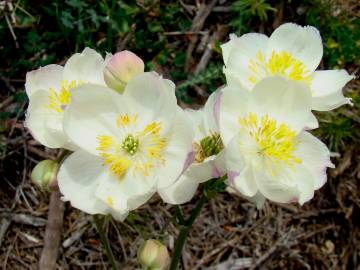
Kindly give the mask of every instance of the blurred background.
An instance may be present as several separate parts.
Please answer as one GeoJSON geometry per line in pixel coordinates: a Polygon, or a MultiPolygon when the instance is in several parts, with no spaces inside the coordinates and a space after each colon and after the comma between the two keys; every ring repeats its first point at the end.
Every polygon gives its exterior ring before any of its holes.
{"type": "MultiPolygon", "coordinates": [[[[56,158],[58,151],[46,149],[35,141],[23,126],[27,100],[24,88],[26,72],[51,63],[64,64],[73,53],[82,51],[86,45],[102,53],[131,50],[144,60],[147,70],[155,70],[174,81],[177,86],[176,92],[180,106],[197,108],[204,103],[209,94],[226,82],[221,70],[223,65],[219,45],[227,41],[230,33],[260,32],[270,35],[274,29],[284,22],[293,22],[303,25],[313,25],[319,29],[323,39],[324,56],[319,69],[345,68],[351,73],[358,74],[360,63],[360,3],[356,0],[243,0],[171,1],[149,0],[126,1],[106,0],[56,0],[52,1],[38,0],[0,1],[0,258],[0,266],[4,269],[37,269],[42,246],[48,207],[48,195],[32,185],[29,176],[36,163],[44,158],[56,158]]],[[[360,269],[360,231],[359,226],[360,182],[360,83],[357,77],[345,87],[346,95],[353,98],[354,106],[345,106],[332,112],[318,113],[320,128],[314,131],[330,148],[336,168],[329,171],[329,182],[316,194],[313,200],[303,206],[268,203],[259,211],[248,201],[226,193],[220,194],[206,207],[196,223],[185,248],[182,259],[182,269],[212,269],[216,270],[243,269],[360,269]]],[[[161,239],[171,250],[178,231],[170,221],[174,209],[154,197],[150,203],[130,214],[125,223],[108,222],[107,229],[115,254],[123,269],[137,269],[136,252],[142,240],[150,237],[161,239]]],[[[89,216],[66,205],[58,269],[108,269],[107,260],[89,216]]],[[[192,209],[193,202],[183,206],[185,214],[192,209]]]]}

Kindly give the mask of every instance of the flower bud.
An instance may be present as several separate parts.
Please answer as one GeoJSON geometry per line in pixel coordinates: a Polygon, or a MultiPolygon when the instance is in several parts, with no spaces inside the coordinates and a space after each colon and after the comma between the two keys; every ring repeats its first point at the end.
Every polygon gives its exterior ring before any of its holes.
{"type": "Polygon", "coordinates": [[[148,240],[142,245],[138,251],[138,260],[144,269],[155,270],[166,270],[168,267],[170,263],[170,257],[167,249],[163,244],[156,240],[152,239],[148,240]]]}
{"type": "Polygon", "coordinates": [[[108,87],[109,87],[121,93],[123,92],[127,83],[137,74],[144,72],[144,64],[142,60],[138,56],[133,53],[129,51],[121,51],[111,56],[104,70],[104,79],[108,87]]]}
{"type": "Polygon", "coordinates": [[[33,183],[40,187],[40,189],[44,190],[49,190],[49,184],[55,180],[58,171],[59,165],[56,161],[50,160],[43,160],[36,165],[32,171],[31,176],[33,183]]]}

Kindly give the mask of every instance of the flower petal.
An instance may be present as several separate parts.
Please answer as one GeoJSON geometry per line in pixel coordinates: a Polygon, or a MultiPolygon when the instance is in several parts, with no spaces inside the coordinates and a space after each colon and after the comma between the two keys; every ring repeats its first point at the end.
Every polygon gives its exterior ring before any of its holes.
{"type": "Polygon", "coordinates": [[[102,165],[101,167],[102,162],[99,157],[94,156],[83,151],[79,151],[70,155],[63,163],[60,168],[58,175],[58,182],[60,190],[66,201],[70,201],[72,206],[90,214],[107,214],[109,211],[108,206],[100,200],[95,197],[95,192],[100,182],[102,182],[104,177],[104,171],[102,165]]]}
{"type": "Polygon", "coordinates": [[[187,114],[183,110],[178,107],[177,113],[175,119],[173,119],[172,127],[169,133],[165,136],[167,140],[167,145],[163,154],[165,160],[165,164],[155,173],[159,176],[158,183],[158,188],[164,188],[169,186],[176,181],[182,172],[184,164],[188,156],[188,153],[192,152],[192,143],[194,136],[194,131],[193,126],[191,120],[187,114]]]}
{"type": "Polygon", "coordinates": [[[94,50],[89,48],[85,48],[82,53],[77,53],[70,57],[66,63],[64,67],[64,80],[71,81],[76,80],[74,81],[79,81],[83,83],[90,83],[97,84],[105,86],[103,75],[104,65],[104,60],[101,55],[94,50]]]}
{"type": "Polygon", "coordinates": [[[177,104],[175,93],[175,85],[171,81],[164,79],[155,72],[145,72],[134,76],[128,83],[123,94],[124,98],[130,98],[135,102],[132,105],[133,109],[144,112],[149,122],[156,120],[164,123],[163,119],[171,119],[175,117],[177,104]]]}
{"type": "Polygon", "coordinates": [[[349,81],[355,78],[355,75],[350,75],[344,70],[324,70],[320,71],[314,71],[313,78],[311,87],[313,98],[313,109],[321,111],[326,111],[334,109],[342,105],[347,104],[351,104],[351,99],[343,97],[342,89],[349,81]]]}
{"type": "Polygon", "coordinates": [[[98,154],[97,148],[98,146],[97,136],[102,135],[110,135],[117,134],[116,125],[116,118],[122,113],[128,112],[127,107],[131,104],[129,100],[125,101],[120,94],[108,88],[97,85],[87,84],[83,84],[72,91],[72,99],[70,104],[66,110],[64,116],[64,131],[74,143],[85,150],[96,155],[98,154]]]}
{"type": "Polygon", "coordinates": [[[307,132],[302,132],[297,138],[299,143],[295,152],[295,156],[301,159],[304,166],[307,170],[311,172],[315,190],[321,188],[326,182],[327,178],[326,171],[327,167],[335,168],[331,162],[330,157],[330,152],[327,147],[327,146],[314,136],[307,132]]]}
{"type": "Polygon", "coordinates": [[[55,90],[59,89],[63,76],[63,67],[59,65],[51,64],[53,65],[48,65],[44,67],[40,67],[39,69],[31,71],[26,74],[26,80],[25,87],[27,95],[30,96],[39,90],[49,90],[49,88],[53,88],[55,90]]]}
{"type": "Polygon", "coordinates": [[[319,32],[316,28],[311,26],[307,26],[303,27],[292,23],[285,23],[277,28],[272,34],[269,39],[267,56],[271,56],[273,51],[278,52],[285,51],[289,53],[294,57],[304,63],[308,71],[312,72],[316,69],[320,62],[323,54],[323,49],[321,37],[319,32]]]}
{"type": "Polygon", "coordinates": [[[242,83],[246,88],[251,89],[254,85],[247,79],[252,76],[252,72],[249,66],[250,60],[256,58],[256,54],[260,52],[266,53],[269,38],[265,35],[256,33],[249,33],[243,35],[239,37],[230,36],[231,40],[223,45],[222,44],[223,57],[226,68],[225,67],[224,72],[227,78],[227,82],[229,83],[235,79],[242,83]]]}
{"type": "Polygon", "coordinates": [[[220,128],[220,134],[224,144],[226,146],[230,141],[238,132],[240,127],[238,122],[239,116],[248,114],[251,97],[251,92],[245,89],[238,83],[233,83],[226,86],[223,90],[223,94],[221,98],[220,121],[219,120],[220,128]]]}
{"type": "Polygon", "coordinates": [[[195,193],[199,184],[197,180],[192,177],[191,173],[185,172],[175,183],[170,186],[166,188],[159,189],[158,192],[164,202],[171,204],[182,204],[187,202],[191,200],[195,193]]]}
{"type": "Polygon", "coordinates": [[[308,169],[304,165],[299,165],[294,168],[283,168],[283,170],[275,175],[270,175],[264,171],[258,170],[254,170],[254,174],[256,179],[257,185],[260,191],[264,196],[272,201],[283,203],[288,203],[297,201],[301,204],[309,200],[313,197],[314,191],[314,186],[312,176],[308,169]]]}
{"type": "Polygon", "coordinates": [[[63,147],[67,144],[68,140],[67,136],[64,133],[62,127],[62,114],[49,109],[47,106],[49,103],[49,95],[48,91],[39,90],[30,96],[30,100],[29,105],[26,116],[25,125],[31,132],[34,138],[42,144],[50,148],[59,148],[63,147]]]}
{"type": "Polygon", "coordinates": [[[125,213],[138,207],[148,200],[152,195],[155,191],[155,179],[140,177],[132,172],[128,172],[124,177],[120,178],[109,171],[107,169],[105,175],[101,182],[98,186],[95,193],[97,198],[101,200],[105,203],[110,207],[121,214],[125,214],[125,213]]]}
{"type": "Polygon", "coordinates": [[[209,96],[203,109],[204,116],[204,124],[207,135],[211,134],[209,133],[219,132],[219,127],[218,120],[216,117],[216,106],[215,108],[216,103],[222,94],[222,93],[221,89],[218,89],[209,96]]]}
{"type": "MultiPolygon", "coordinates": [[[[311,110],[311,93],[309,88],[305,84],[280,77],[275,76],[266,78],[256,84],[252,92],[253,108],[261,115],[268,115],[268,116],[286,124],[295,131],[300,131],[306,126],[310,119],[314,120],[311,110]]],[[[313,122],[311,126],[315,126],[313,122]]]]}

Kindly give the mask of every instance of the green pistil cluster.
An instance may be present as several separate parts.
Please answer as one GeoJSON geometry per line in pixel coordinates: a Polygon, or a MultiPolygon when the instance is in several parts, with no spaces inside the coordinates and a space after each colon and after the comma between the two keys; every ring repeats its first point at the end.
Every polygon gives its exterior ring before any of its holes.
{"type": "Polygon", "coordinates": [[[131,155],[133,155],[137,152],[139,145],[139,140],[132,135],[131,134],[127,136],[122,143],[122,147],[125,151],[131,155]]]}
{"type": "Polygon", "coordinates": [[[223,148],[223,144],[219,134],[218,133],[214,133],[202,139],[200,142],[201,147],[206,157],[211,157],[209,156],[217,155],[223,148]]]}
{"type": "Polygon", "coordinates": [[[197,153],[195,157],[195,160],[200,163],[206,158],[211,156],[216,155],[224,148],[222,141],[219,134],[217,133],[212,133],[212,134],[202,139],[198,145],[198,142],[195,146],[197,149],[197,153]]]}

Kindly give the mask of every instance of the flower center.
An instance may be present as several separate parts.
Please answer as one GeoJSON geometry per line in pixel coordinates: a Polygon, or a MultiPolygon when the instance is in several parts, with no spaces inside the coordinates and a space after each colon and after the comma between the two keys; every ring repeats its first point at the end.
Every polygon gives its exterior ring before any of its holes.
{"type": "Polygon", "coordinates": [[[111,172],[121,178],[130,170],[134,171],[136,173],[140,173],[144,176],[148,176],[151,169],[164,164],[165,162],[163,155],[164,150],[166,146],[166,139],[160,135],[161,127],[160,123],[156,122],[152,122],[142,129],[138,129],[138,114],[131,116],[127,114],[123,114],[118,117],[116,125],[117,125],[120,134],[124,134],[121,140],[113,136],[105,135],[97,136],[98,144],[97,149],[103,159],[103,165],[108,167],[111,172]]]}
{"type": "Polygon", "coordinates": [[[195,157],[195,161],[199,163],[203,162],[205,158],[215,155],[217,155],[224,147],[219,133],[213,132],[215,133],[212,133],[208,136],[204,137],[199,143],[195,142],[194,145],[196,153],[195,157]]]}
{"type": "Polygon", "coordinates": [[[53,88],[49,88],[49,93],[50,91],[49,98],[49,103],[48,108],[57,112],[62,113],[63,111],[70,102],[71,100],[71,94],[70,90],[82,84],[82,82],[75,80],[69,82],[66,80],[62,80],[61,83],[60,87],[60,91],[58,92],[53,88]]]}
{"type": "Polygon", "coordinates": [[[279,163],[284,163],[290,167],[292,167],[297,164],[301,163],[301,159],[297,158],[294,154],[297,144],[296,133],[285,124],[281,123],[279,125],[275,119],[270,119],[267,115],[263,116],[259,120],[256,114],[251,113],[246,117],[238,119],[240,126],[245,129],[248,133],[255,141],[258,147],[258,154],[269,159],[272,164],[279,163]]]}
{"type": "Polygon", "coordinates": [[[255,84],[263,78],[267,76],[274,75],[280,75],[293,80],[300,81],[310,84],[312,79],[311,74],[307,69],[303,62],[300,61],[295,58],[289,53],[285,51],[276,52],[272,51],[271,57],[269,59],[265,59],[264,53],[260,50],[256,55],[255,59],[251,59],[248,64],[249,69],[252,71],[252,75],[247,78],[251,83],[255,84]]]}
{"type": "Polygon", "coordinates": [[[133,155],[137,152],[139,145],[139,139],[134,137],[133,135],[129,134],[124,140],[121,145],[124,150],[131,155],[133,155]]]}

